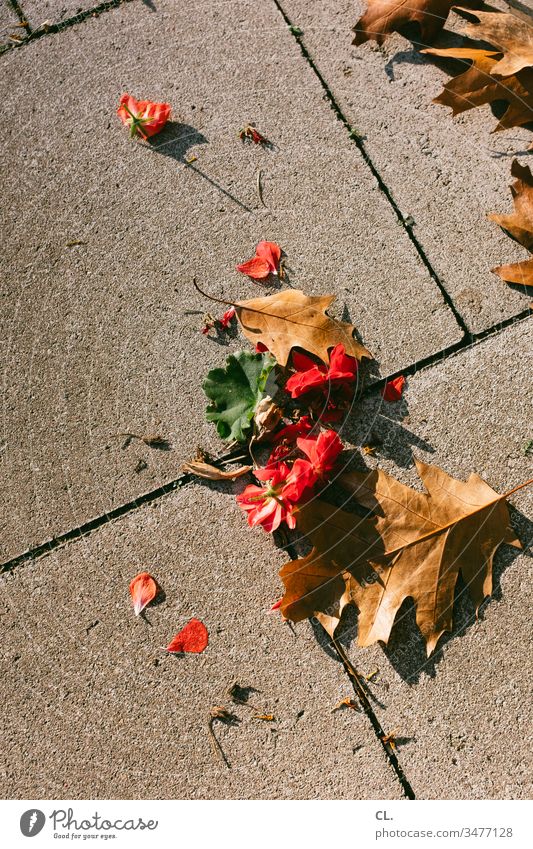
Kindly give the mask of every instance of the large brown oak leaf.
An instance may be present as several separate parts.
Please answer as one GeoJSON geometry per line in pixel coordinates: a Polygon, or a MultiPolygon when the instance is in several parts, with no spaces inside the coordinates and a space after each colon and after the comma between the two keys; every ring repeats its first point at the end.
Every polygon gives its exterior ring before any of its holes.
{"type": "Polygon", "coordinates": [[[338,344],[342,344],[347,354],[360,360],[364,357],[372,359],[371,353],[353,337],[355,327],[351,324],[335,320],[325,313],[335,299],[334,295],[314,297],[305,295],[302,291],[291,289],[268,296],[235,303],[236,313],[244,334],[254,345],[259,342],[265,345],[281,366],[286,366],[293,347],[299,347],[321,359],[324,363],[328,364],[328,350],[338,344]]]}
{"type": "Polygon", "coordinates": [[[281,606],[282,614],[295,621],[316,614],[332,635],[344,606],[351,602],[359,609],[358,644],[365,647],[379,640],[387,644],[397,612],[406,598],[412,598],[415,604],[417,625],[425,639],[428,656],[434,650],[441,635],[452,629],[455,586],[460,572],[477,609],[492,590],[492,562],[495,551],[504,542],[520,548],[520,543],[511,527],[505,495],[500,495],[478,476],[473,473],[466,482],[458,481],[439,468],[417,462],[417,470],[427,492],[419,492],[402,484],[380,469],[366,473],[351,472],[342,476],[341,482],[359,504],[374,511],[374,515],[364,519],[315,499],[302,508],[298,526],[315,546],[307,557],[286,564],[280,572],[286,591],[281,606]]]}

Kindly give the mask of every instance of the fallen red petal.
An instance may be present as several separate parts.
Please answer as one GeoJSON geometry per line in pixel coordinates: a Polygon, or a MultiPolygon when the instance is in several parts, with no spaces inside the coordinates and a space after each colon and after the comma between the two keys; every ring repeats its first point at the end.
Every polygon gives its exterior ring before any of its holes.
{"type": "Polygon", "coordinates": [[[240,272],[254,279],[260,279],[258,280],[266,279],[269,275],[271,271],[270,266],[267,260],[257,256],[235,267],[240,272]]]}
{"type": "Polygon", "coordinates": [[[157,594],[157,586],[156,582],[148,572],[143,572],[138,575],[130,582],[129,589],[133,602],[135,614],[139,615],[146,606],[154,599],[157,594]]]}
{"type": "Polygon", "coordinates": [[[170,653],[201,653],[208,646],[208,632],[206,627],[200,620],[193,618],[172,640],[170,644],[167,646],[166,651],[170,653]]]}
{"type": "Polygon", "coordinates": [[[405,383],[405,379],[403,375],[401,375],[386,383],[381,396],[388,402],[395,402],[401,399],[403,392],[405,383]]]}
{"type": "Polygon", "coordinates": [[[275,604],[274,603],[270,609],[270,611],[274,611],[280,608],[283,601],[283,598],[280,598],[275,604]]]}

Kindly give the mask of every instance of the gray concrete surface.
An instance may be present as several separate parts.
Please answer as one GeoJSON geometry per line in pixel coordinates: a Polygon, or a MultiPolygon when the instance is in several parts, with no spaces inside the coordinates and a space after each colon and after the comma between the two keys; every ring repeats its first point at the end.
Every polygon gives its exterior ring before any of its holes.
{"type": "Polygon", "coordinates": [[[4,371],[2,481],[8,504],[2,518],[2,560],[11,557],[172,479],[198,444],[216,450],[220,444],[203,416],[202,376],[231,350],[200,335],[203,311],[212,307],[192,289],[192,276],[215,295],[239,299],[257,293],[258,287],[234,271],[234,264],[249,257],[260,238],[276,239],[286,251],[291,283],[311,293],[337,292],[339,315],[350,316],[385,374],[459,339],[458,327],[360,156],[322,97],[322,91],[274,6],[248,2],[204,4],[194,10],[161,0],[154,10],[133,2],[4,54],[5,106],[10,115],[4,188],[7,194],[3,302],[4,371]],[[114,113],[123,90],[173,103],[175,122],[151,149],[131,141],[114,113]],[[150,451],[137,441],[123,451],[117,433],[160,430],[173,443],[171,452],[150,451]],[[245,121],[254,121],[277,145],[272,152],[242,145],[235,136],[245,121]],[[264,208],[256,190],[258,168],[262,170],[264,208]],[[190,168],[184,158],[194,154],[199,158],[190,168]],[[140,459],[148,468],[135,472],[140,459]]]}
{"type": "Polygon", "coordinates": [[[268,611],[277,591],[276,571],[285,558],[263,531],[250,532],[227,485],[216,489],[193,485],[98,531],[0,580],[2,693],[4,738],[0,760],[1,787],[13,798],[402,798],[402,791],[364,715],[353,710],[331,712],[337,702],[351,693],[344,671],[320,647],[307,624],[295,634],[268,611]],[[232,706],[225,692],[232,681],[254,689],[248,701],[258,709],[233,705],[240,723],[230,728],[217,723],[214,729],[232,769],[228,769],[214,754],[207,731],[207,716],[212,706],[232,706]],[[210,644],[202,655],[170,656],[160,650],[193,615],[203,620],[210,631],[210,644]],[[165,602],[146,610],[146,621],[134,616],[128,592],[130,578],[148,568],[166,591],[165,602]],[[254,714],[274,714],[275,722],[253,720],[254,714]]]}
{"type": "Polygon", "coordinates": [[[527,258],[528,254],[485,217],[494,210],[511,210],[510,169],[513,155],[527,152],[532,132],[518,128],[490,135],[497,123],[489,107],[474,109],[452,120],[450,110],[431,103],[451,76],[427,58],[416,54],[410,41],[397,34],[388,38],[381,48],[374,42],[352,47],[352,28],[367,5],[365,0],[328,0],[322,4],[306,0],[282,0],[281,4],[291,20],[303,30],[303,41],[350,123],[363,136],[366,149],[405,217],[414,218],[413,232],[471,330],[478,331],[527,308],[531,298],[507,286],[489,270],[494,266],[527,258]]]}
{"type": "Polygon", "coordinates": [[[7,2],[7,0],[1,0],[0,5],[0,46],[13,43],[13,39],[10,38],[11,34],[17,37],[25,37],[25,30],[17,26],[19,19],[12,8],[7,2]]]}
{"type": "MultiPolygon", "coordinates": [[[[396,731],[401,742],[397,755],[418,798],[531,798],[532,734],[530,703],[532,669],[529,588],[532,577],[531,544],[533,540],[533,487],[511,496],[511,519],[525,548],[522,553],[503,545],[495,559],[495,591],[478,620],[462,586],[455,605],[455,634],[443,638],[429,662],[409,604],[401,609],[387,649],[350,647],[350,658],[364,674],[379,667],[379,676],[370,684],[375,710],[386,732],[396,731]]],[[[533,476],[533,458],[524,456],[524,446],[531,438],[532,407],[529,376],[532,364],[532,325],[529,319],[409,380],[404,404],[382,406],[376,401],[365,403],[353,421],[352,438],[365,440],[370,430],[383,440],[383,447],[367,465],[379,465],[404,482],[416,486],[417,477],[410,458],[412,449],[423,461],[435,463],[463,481],[475,470],[498,492],[506,492],[533,476]]],[[[345,630],[348,641],[353,637],[354,618],[347,617],[345,630]]]]}

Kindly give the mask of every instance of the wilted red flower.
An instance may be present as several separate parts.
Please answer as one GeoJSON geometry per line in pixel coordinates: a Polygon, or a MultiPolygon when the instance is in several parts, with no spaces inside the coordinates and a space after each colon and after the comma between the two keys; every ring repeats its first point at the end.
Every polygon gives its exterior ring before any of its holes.
{"type": "Polygon", "coordinates": [[[297,351],[293,352],[292,363],[297,372],[288,379],[285,389],[290,393],[292,398],[296,398],[308,392],[318,389],[327,389],[332,383],[335,387],[341,383],[353,383],[356,379],[358,368],[358,361],[353,357],[346,355],[343,344],[339,344],[333,348],[330,354],[329,368],[322,363],[317,364],[307,356],[297,351]]]}
{"type": "Polygon", "coordinates": [[[261,241],[257,246],[255,256],[251,259],[241,264],[236,266],[237,270],[254,279],[262,280],[267,278],[270,274],[277,275],[279,271],[279,265],[281,257],[281,248],[277,243],[265,241],[261,241]]]}
{"type": "Polygon", "coordinates": [[[256,144],[264,144],[268,145],[269,141],[254,127],[251,125],[245,125],[239,132],[239,138],[244,141],[246,139],[250,140],[256,144]]]}
{"type": "Polygon", "coordinates": [[[237,496],[237,501],[242,509],[248,513],[248,523],[251,527],[262,525],[266,532],[274,532],[284,520],[292,530],[297,523],[293,512],[294,504],[284,496],[285,483],[290,471],[288,466],[281,461],[278,465],[256,470],[254,475],[261,481],[268,481],[267,488],[249,484],[242,493],[237,496]]]}
{"type": "Polygon", "coordinates": [[[405,379],[403,375],[401,375],[386,383],[381,396],[388,402],[395,402],[401,399],[403,392],[405,383],[405,379]]]}
{"type": "Polygon", "coordinates": [[[129,127],[131,136],[139,135],[145,140],[161,131],[170,117],[171,107],[166,103],[157,103],[150,101],[138,101],[129,94],[123,94],[120,99],[120,104],[117,113],[123,123],[129,127]]]}
{"type": "Polygon", "coordinates": [[[313,424],[308,415],[303,415],[295,422],[290,424],[283,428],[274,436],[273,440],[276,444],[282,441],[291,442],[295,442],[298,437],[305,436],[312,430],[313,424]]]}

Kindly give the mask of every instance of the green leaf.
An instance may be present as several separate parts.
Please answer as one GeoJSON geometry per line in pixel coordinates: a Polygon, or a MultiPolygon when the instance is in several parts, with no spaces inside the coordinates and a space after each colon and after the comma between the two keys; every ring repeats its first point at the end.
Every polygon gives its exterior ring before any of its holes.
{"type": "Polygon", "coordinates": [[[246,433],[250,428],[255,411],[263,396],[268,376],[277,361],[269,354],[253,354],[247,351],[240,351],[228,357],[226,367],[212,369],[208,374],[203,384],[204,391],[211,402],[206,412],[207,420],[216,423],[218,435],[226,440],[234,440],[245,443],[247,439],[246,433]]]}

